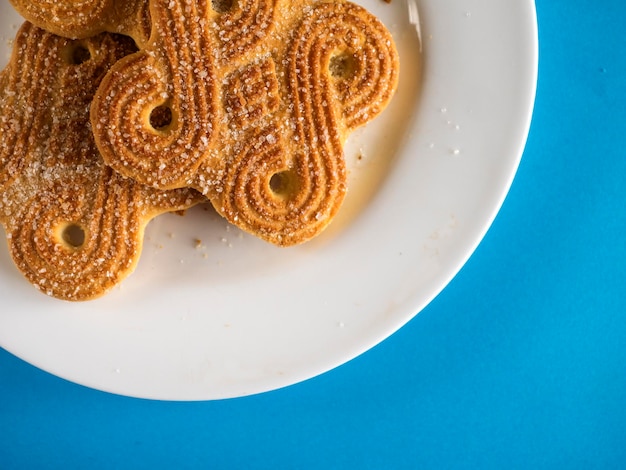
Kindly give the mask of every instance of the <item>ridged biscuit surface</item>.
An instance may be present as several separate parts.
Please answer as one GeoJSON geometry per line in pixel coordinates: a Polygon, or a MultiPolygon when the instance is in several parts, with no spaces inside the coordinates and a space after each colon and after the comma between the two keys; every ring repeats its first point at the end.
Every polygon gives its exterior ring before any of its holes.
{"type": "Polygon", "coordinates": [[[34,286],[51,296],[68,300],[88,300],[102,295],[133,271],[141,253],[144,229],[149,220],[160,213],[185,209],[202,200],[198,192],[188,189],[162,191],[141,185],[116,173],[105,165],[94,143],[89,120],[90,102],[103,76],[117,60],[136,50],[132,41],[124,37],[105,33],[89,39],[75,40],[64,39],[25,23],[18,33],[10,63],[0,75],[0,221],[5,226],[11,255],[17,267],[34,286]]]}
{"type": "Polygon", "coordinates": [[[15,9],[28,21],[45,30],[67,38],[78,39],[87,38],[103,32],[119,33],[133,37],[139,45],[145,43],[148,39],[150,31],[149,4],[148,0],[9,0],[15,9]]]}
{"type": "Polygon", "coordinates": [[[342,150],[349,133],[377,116],[388,105],[397,85],[399,66],[397,53],[392,37],[380,21],[360,6],[342,1],[239,0],[231,4],[194,0],[151,0],[153,29],[148,47],[120,61],[105,78],[94,100],[91,116],[96,140],[106,162],[118,171],[145,184],[164,189],[192,186],[208,196],[220,214],[237,226],[272,243],[284,246],[304,242],[321,232],[337,213],[346,192],[347,173],[342,150]]]}

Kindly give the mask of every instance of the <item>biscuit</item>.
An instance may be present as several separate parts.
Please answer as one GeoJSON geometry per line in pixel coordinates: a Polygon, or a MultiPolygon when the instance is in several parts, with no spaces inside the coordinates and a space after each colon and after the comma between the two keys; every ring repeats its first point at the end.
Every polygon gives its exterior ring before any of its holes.
{"type": "Polygon", "coordinates": [[[96,141],[106,163],[119,172],[145,184],[164,189],[192,186],[208,196],[219,213],[242,229],[276,245],[285,246],[301,243],[320,233],[337,213],[346,192],[347,173],[342,150],[349,133],[377,116],[389,102],[397,86],[399,67],[398,55],[392,37],[382,23],[360,6],[342,1],[243,0],[219,4],[198,0],[151,0],[152,35],[146,48],[119,61],[104,79],[94,99],[91,116],[96,141]]]}
{"type": "Polygon", "coordinates": [[[150,219],[161,213],[186,209],[202,199],[200,194],[190,189],[162,191],[141,185],[114,172],[105,165],[95,145],[89,122],[89,106],[100,80],[114,62],[136,49],[132,40],[125,37],[106,33],[88,39],[72,40],[61,38],[25,22],[18,33],[9,65],[0,75],[0,221],[5,227],[10,253],[17,267],[34,286],[51,296],[67,300],[85,300],[95,298],[105,293],[133,271],[141,253],[144,229],[150,219]]]}
{"type": "Polygon", "coordinates": [[[150,31],[149,0],[9,0],[15,9],[28,21],[45,30],[61,36],[76,39],[84,39],[103,32],[119,33],[133,37],[140,44],[144,44],[149,38],[150,31]]]}

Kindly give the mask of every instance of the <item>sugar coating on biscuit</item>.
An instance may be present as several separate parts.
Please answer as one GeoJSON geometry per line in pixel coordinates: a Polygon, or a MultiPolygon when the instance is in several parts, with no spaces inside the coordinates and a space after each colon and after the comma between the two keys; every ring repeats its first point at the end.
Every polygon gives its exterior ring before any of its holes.
{"type": "Polygon", "coordinates": [[[74,39],[84,39],[103,32],[109,32],[122,34],[130,36],[139,44],[145,43],[149,39],[150,29],[149,0],[10,0],[15,9],[27,20],[38,27],[61,36],[74,39]]]}
{"type": "Polygon", "coordinates": [[[114,172],[104,164],[93,139],[89,117],[90,103],[102,77],[116,61],[136,50],[133,40],[107,33],[83,40],[64,39],[25,23],[17,34],[10,63],[0,75],[0,221],[5,227],[11,255],[17,267],[34,286],[52,296],[67,300],[88,300],[104,294],[133,271],[141,252],[144,228],[151,218],[163,212],[185,209],[200,201],[200,195],[192,189],[161,191],[141,185],[114,172]]]}
{"type": "Polygon", "coordinates": [[[106,162],[121,173],[156,188],[194,187],[209,197],[219,214],[242,229],[279,246],[299,244],[319,234],[335,216],[347,191],[347,174],[342,149],[350,132],[376,117],[388,105],[397,85],[399,66],[395,44],[383,24],[363,8],[346,1],[284,0],[242,0],[232,3],[197,0],[151,0],[152,32],[148,46],[117,64],[105,78],[95,98],[91,116],[96,140],[106,162]],[[168,109],[170,120],[152,122],[153,111],[168,109]]]}

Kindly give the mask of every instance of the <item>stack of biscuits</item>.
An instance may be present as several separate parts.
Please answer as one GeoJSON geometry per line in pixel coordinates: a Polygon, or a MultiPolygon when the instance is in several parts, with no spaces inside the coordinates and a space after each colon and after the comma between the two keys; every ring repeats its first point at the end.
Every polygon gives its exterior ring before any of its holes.
{"type": "Polygon", "coordinates": [[[132,272],[140,256],[145,226],[154,217],[167,211],[179,211],[208,200],[226,220],[245,231],[280,247],[302,243],[318,235],[336,215],[347,189],[347,172],[342,151],[349,133],[376,117],[388,104],[396,88],[399,68],[397,52],[389,31],[372,14],[356,4],[341,0],[10,0],[27,21],[17,33],[10,62],[0,76],[0,221],[6,230],[11,256],[24,276],[42,292],[60,299],[76,301],[100,297],[132,272]]]}

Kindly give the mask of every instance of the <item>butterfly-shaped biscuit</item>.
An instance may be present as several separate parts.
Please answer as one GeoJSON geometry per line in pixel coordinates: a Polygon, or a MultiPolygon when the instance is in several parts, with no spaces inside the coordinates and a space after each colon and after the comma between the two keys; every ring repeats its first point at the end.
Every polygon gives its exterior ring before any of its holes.
{"type": "Polygon", "coordinates": [[[103,76],[117,60],[136,50],[133,41],[125,37],[104,33],[89,39],[73,40],[61,38],[25,22],[18,32],[9,66],[0,74],[0,222],[5,226],[10,252],[17,267],[32,284],[49,295],[65,300],[86,300],[100,296],[132,272],[140,256],[145,225],[159,213],[186,209],[203,199],[199,193],[190,189],[163,191],[139,184],[115,172],[105,165],[93,139],[89,118],[90,102],[103,76]]]}
{"type": "Polygon", "coordinates": [[[392,37],[383,24],[365,9],[347,1],[277,0],[242,0],[219,4],[201,0],[151,0],[152,32],[147,46],[117,63],[103,81],[94,100],[91,115],[96,141],[108,165],[142,183],[163,189],[193,187],[209,197],[217,211],[235,225],[274,244],[284,246],[298,244],[320,233],[337,213],[345,194],[347,181],[343,147],[350,132],[377,116],[388,104],[396,88],[399,69],[398,55],[392,37]]]}

